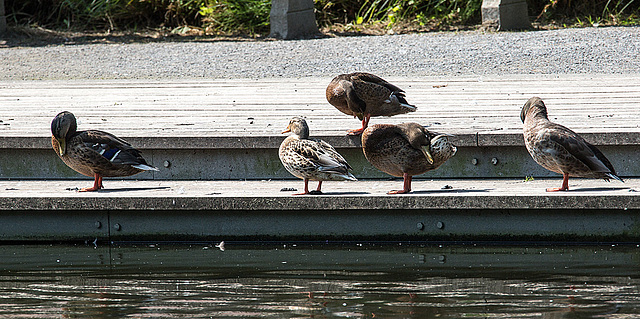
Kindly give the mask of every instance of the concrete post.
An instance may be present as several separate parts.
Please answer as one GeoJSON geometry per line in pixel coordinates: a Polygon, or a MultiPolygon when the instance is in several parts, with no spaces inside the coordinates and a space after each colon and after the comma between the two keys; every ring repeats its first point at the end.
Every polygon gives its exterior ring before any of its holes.
{"type": "Polygon", "coordinates": [[[527,29],[531,27],[529,20],[526,0],[483,0],[481,9],[483,26],[495,29],[499,31],[510,30],[516,30],[527,29]]]}
{"type": "Polygon", "coordinates": [[[314,4],[313,0],[272,0],[272,4],[270,14],[270,37],[286,39],[292,39],[319,33],[315,18],[314,9],[314,4]]]}
{"type": "Polygon", "coordinates": [[[1,36],[5,33],[7,28],[5,12],[4,0],[0,0],[0,36],[1,36]]]}

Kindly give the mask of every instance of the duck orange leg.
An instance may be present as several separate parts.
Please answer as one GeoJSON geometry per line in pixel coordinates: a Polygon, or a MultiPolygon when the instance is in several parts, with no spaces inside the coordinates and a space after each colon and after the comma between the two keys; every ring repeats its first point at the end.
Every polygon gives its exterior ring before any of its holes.
{"type": "Polygon", "coordinates": [[[404,173],[403,176],[403,182],[404,180],[403,186],[403,190],[393,190],[388,192],[387,194],[402,194],[409,193],[411,190],[411,186],[412,176],[407,174],[408,173],[404,173]]]}
{"type": "Polygon", "coordinates": [[[319,181],[317,189],[313,191],[309,191],[308,186],[309,179],[304,179],[305,184],[304,191],[303,193],[292,194],[295,195],[304,195],[308,194],[315,195],[322,194],[321,189],[322,181],[319,181]]]}
{"type": "Polygon", "coordinates": [[[84,188],[79,191],[82,192],[96,191],[100,189],[104,188],[102,184],[102,177],[100,174],[96,173],[95,172],[94,179],[94,186],[90,188],[84,188]]]}
{"type": "Polygon", "coordinates": [[[309,194],[308,185],[309,180],[305,178],[304,181],[304,191],[303,193],[299,193],[293,194],[291,195],[302,195],[309,194]]]}
{"type": "Polygon", "coordinates": [[[347,132],[349,136],[350,135],[358,135],[362,133],[368,126],[368,125],[371,115],[365,113],[362,122],[362,127],[358,129],[350,130],[347,132]]]}
{"type": "Polygon", "coordinates": [[[563,182],[561,187],[557,188],[547,188],[546,191],[549,192],[561,191],[565,191],[569,189],[568,184],[569,174],[567,173],[563,173],[563,182]]]}

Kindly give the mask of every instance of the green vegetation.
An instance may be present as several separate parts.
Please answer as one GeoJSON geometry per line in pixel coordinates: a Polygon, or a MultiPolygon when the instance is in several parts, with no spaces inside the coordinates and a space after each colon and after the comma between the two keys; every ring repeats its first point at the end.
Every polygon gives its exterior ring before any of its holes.
{"type": "MultiPolygon", "coordinates": [[[[269,31],[269,20],[270,0],[5,0],[8,22],[15,26],[33,26],[62,31],[89,31],[100,32],[123,31],[165,30],[177,33],[219,35],[266,35],[269,31]]],[[[319,26],[326,32],[366,32],[371,33],[423,31],[472,28],[481,22],[480,7],[483,0],[315,0],[316,16],[319,26]]],[[[528,0],[529,13],[535,20],[536,25],[548,27],[560,27],[640,24],[640,0],[528,0]]]]}

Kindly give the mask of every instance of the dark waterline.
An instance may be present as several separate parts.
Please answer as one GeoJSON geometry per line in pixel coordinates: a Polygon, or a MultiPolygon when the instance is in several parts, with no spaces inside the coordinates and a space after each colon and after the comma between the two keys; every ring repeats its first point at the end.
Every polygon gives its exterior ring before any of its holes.
{"type": "Polygon", "coordinates": [[[224,251],[209,244],[175,245],[70,246],[62,245],[0,246],[0,318],[313,318],[453,318],[470,317],[495,318],[631,318],[640,313],[640,248],[635,245],[577,246],[540,246],[406,245],[353,244],[338,245],[264,245],[258,246],[227,244],[224,251]]]}

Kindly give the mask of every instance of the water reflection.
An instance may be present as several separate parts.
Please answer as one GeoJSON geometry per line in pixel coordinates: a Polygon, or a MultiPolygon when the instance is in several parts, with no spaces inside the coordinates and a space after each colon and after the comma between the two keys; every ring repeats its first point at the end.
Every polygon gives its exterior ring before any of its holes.
{"type": "Polygon", "coordinates": [[[111,247],[73,246],[0,246],[0,318],[356,318],[450,318],[471,317],[494,318],[631,318],[640,313],[639,266],[640,248],[635,246],[581,247],[574,246],[546,247],[375,245],[303,245],[252,246],[227,243],[225,252],[210,245],[132,245],[111,247]]]}

